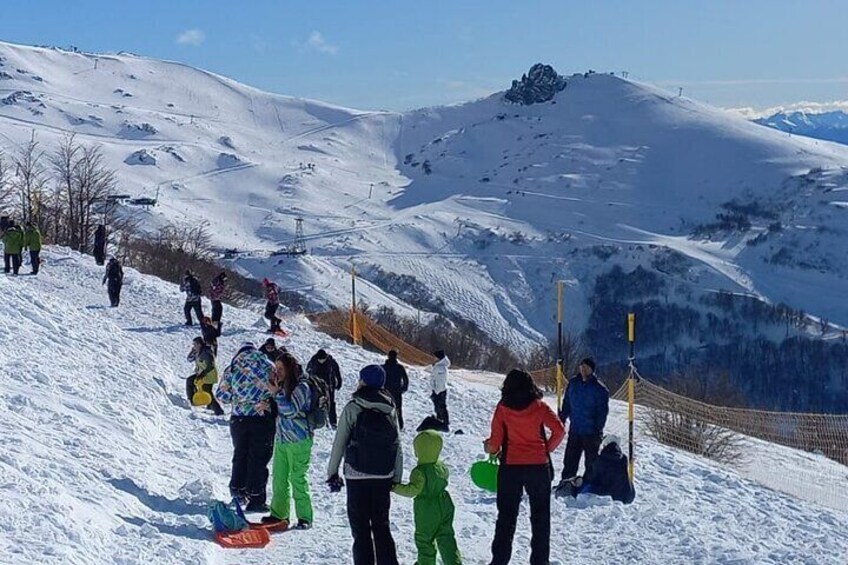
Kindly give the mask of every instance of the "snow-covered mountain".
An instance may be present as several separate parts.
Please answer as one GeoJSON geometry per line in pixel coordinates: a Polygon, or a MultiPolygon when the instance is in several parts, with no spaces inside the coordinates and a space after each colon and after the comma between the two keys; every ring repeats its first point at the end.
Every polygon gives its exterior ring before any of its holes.
{"type": "Polygon", "coordinates": [[[848,113],[841,110],[815,112],[809,111],[781,111],[768,116],[755,119],[755,123],[790,133],[844,144],[848,144],[848,113]]]}
{"type": "MultiPolygon", "coordinates": [[[[184,398],[184,379],[192,368],[184,359],[194,333],[181,325],[182,296],[176,286],[127,269],[121,307],[110,310],[94,259],[60,248],[46,249],[44,270],[36,277],[0,277],[0,434],[4,443],[0,455],[0,562],[7,564],[233,564],[296,563],[323,565],[350,563],[350,540],[343,493],[331,494],[323,483],[332,439],[330,430],[317,431],[310,474],[316,518],[313,530],[278,534],[264,550],[228,551],[215,546],[205,512],[211,499],[226,499],[232,446],[226,421],[191,409],[184,398]]],[[[848,550],[848,513],[776,492],[797,489],[808,495],[821,487],[820,498],[843,501],[844,467],[823,457],[751,440],[745,448],[747,462],[737,471],[661,446],[646,436],[641,419],[637,423],[636,503],[626,506],[590,496],[568,503],[552,501],[552,563],[816,563],[824,565],[843,563],[848,550]]],[[[450,380],[450,395],[454,424],[466,434],[446,436],[442,458],[451,470],[450,490],[457,507],[455,526],[466,563],[487,563],[496,514],[495,498],[473,487],[466,471],[480,453],[498,397],[499,375],[457,373],[450,380]]],[[[340,363],[344,377],[343,398],[354,390],[358,368],[381,358],[315,332],[300,316],[286,315],[285,325],[293,333],[285,345],[302,361],[320,347],[327,347],[340,363]]],[[[265,340],[260,313],[225,306],[219,363],[226,363],[244,340],[265,340]]],[[[394,497],[391,522],[402,564],[415,561],[412,502],[394,497]]],[[[419,422],[431,410],[425,373],[414,367],[404,409],[409,422],[419,422]]],[[[529,557],[529,516],[525,503],[518,524],[514,561],[525,564],[529,557]]],[[[614,401],[606,429],[626,437],[626,408],[614,401]]],[[[407,474],[414,465],[410,429],[402,436],[407,474]]],[[[561,469],[562,447],[553,456],[561,469]]]]}
{"type": "Polygon", "coordinates": [[[263,92],[185,65],[129,55],[95,55],[0,44],[0,144],[8,153],[33,134],[46,148],[71,132],[81,141],[101,144],[127,195],[159,198],[147,217],[148,223],[209,220],[217,247],[242,251],[232,263],[256,277],[275,276],[286,288],[303,289],[315,305],[348,305],[349,269],[354,264],[362,276],[358,296],[372,306],[389,306],[405,316],[439,313],[472,321],[495,340],[525,350],[553,335],[555,280],[566,280],[567,331],[583,334],[589,346],[606,362],[623,358],[623,313],[635,307],[640,320],[640,348],[658,375],[694,365],[730,371],[751,396],[770,406],[836,410],[848,405],[842,359],[848,355],[844,345],[832,356],[832,339],[814,370],[831,378],[805,385],[789,399],[774,392],[795,389],[796,367],[787,360],[804,358],[783,341],[818,335],[833,339],[848,322],[846,231],[848,224],[848,148],[775,131],[685,98],[614,76],[590,73],[555,80],[551,100],[529,106],[507,102],[502,93],[465,104],[400,113],[358,111],[263,92]],[[269,255],[293,240],[296,218],[302,216],[310,254],[295,259],[269,255]]]}

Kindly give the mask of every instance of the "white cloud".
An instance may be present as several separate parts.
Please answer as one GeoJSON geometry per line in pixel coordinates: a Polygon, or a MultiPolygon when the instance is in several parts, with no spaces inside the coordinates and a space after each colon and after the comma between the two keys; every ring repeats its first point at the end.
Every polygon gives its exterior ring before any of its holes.
{"type": "Polygon", "coordinates": [[[748,119],[755,119],[765,117],[769,117],[780,112],[788,113],[795,112],[801,112],[815,114],[833,111],[842,111],[848,113],[848,101],[817,102],[802,101],[794,103],[766,108],[741,107],[743,108],[728,108],[727,110],[748,119]]]}
{"type": "Polygon", "coordinates": [[[334,55],[338,52],[338,47],[327,42],[319,31],[312,31],[306,43],[306,47],[320,53],[334,55]]]}
{"type": "Polygon", "coordinates": [[[182,32],[177,36],[176,41],[179,44],[183,45],[200,46],[205,40],[205,34],[202,30],[196,29],[190,29],[182,32]]]}

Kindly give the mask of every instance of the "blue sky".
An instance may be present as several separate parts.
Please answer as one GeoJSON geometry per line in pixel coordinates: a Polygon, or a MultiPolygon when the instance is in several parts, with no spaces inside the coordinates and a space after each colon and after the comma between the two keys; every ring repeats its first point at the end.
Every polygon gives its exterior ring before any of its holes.
{"type": "Polygon", "coordinates": [[[837,0],[702,0],[629,0],[625,1],[515,0],[323,1],[249,0],[235,1],[3,0],[0,10],[0,40],[16,43],[67,46],[98,52],[129,51],[152,57],[177,60],[217,72],[264,90],[317,99],[363,109],[403,109],[462,101],[503,89],[535,63],[543,60],[564,74],[592,68],[599,71],[628,71],[630,76],[673,89],[683,85],[685,94],[723,107],[766,107],[804,101],[823,102],[848,99],[848,2],[837,0]]]}

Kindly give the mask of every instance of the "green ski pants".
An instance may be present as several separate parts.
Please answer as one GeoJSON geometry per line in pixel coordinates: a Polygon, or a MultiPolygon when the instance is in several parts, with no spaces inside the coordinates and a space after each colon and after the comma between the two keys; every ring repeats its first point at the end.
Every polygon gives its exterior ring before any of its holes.
{"type": "Polygon", "coordinates": [[[281,519],[290,520],[290,503],[292,490],[295,503],[295,510],[297,519],[313,523],[313,511],[307,474],[310,464],[313,442],[311,438],[295,443],[283,443],[275,440],[272,473],[272,481],[273,493],[270,509],[273,516],[281,519]]]}

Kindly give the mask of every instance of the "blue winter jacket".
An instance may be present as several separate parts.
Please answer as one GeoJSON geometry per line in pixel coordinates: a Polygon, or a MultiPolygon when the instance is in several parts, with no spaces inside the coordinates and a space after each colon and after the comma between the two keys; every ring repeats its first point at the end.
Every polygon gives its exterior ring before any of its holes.
{"type": "Polygon", "coordinates": [[[582,376],[578,375],[570,379],[564,395],[562,408],[559,414],[561,422],[570,419],[569,433],[579,436],[597,436],[603,433],[609,409],[609,391],[594,374],[588,380],[584,381],[582,376]]]}
{"type": "Polygon", "coordinates": [[[304,378],[294,388],[290,397],[286,396],[285,392],[281,390],[276,396],[276,401],[279,408],[279,414],[277,418],[276,437],[277,441],[283,443],[297,443],[313,437],[313,433],[310,428],[306,413],[311,403],[311,392],[307,382],[304,378]]]}
{"type": "Polygon", "coordinates": [[[239,417],[270,415],[270,408],[262,409],[265,405],[269,405],[273,397],[269,391],[268,387],[274,367],[265,354],[253,347],[243,347],[236,355],[228,367],[223,371],[219,386],[215,393],[218,400],[225,404],[232,404],[232,416],[239,417]]]}

